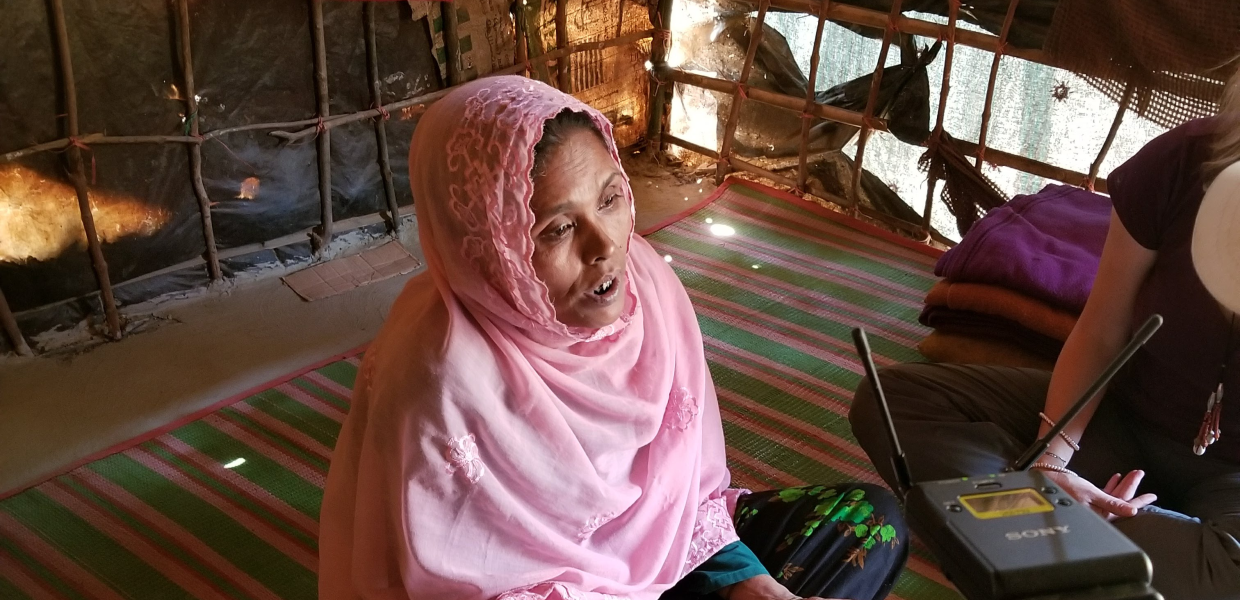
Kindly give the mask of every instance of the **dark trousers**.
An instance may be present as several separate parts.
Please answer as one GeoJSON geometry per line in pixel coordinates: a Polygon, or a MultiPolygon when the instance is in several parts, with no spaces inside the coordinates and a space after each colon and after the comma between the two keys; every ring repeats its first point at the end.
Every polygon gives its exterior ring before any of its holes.
{"type": "MultiPolygon", "coordinates": [[[[1158,494],[1157,506],[1142,510],[1136,517],[1116,520],[1113,524],[1146,552],[1154,566],[1154,586],[1169,600],[1207,600],[1240,597],[1240,465],[1193,454],[1188,446],[1169,440],[1149,426],[1125,416],[1120,398],[1107,396],[1079,441],[1082,449],[1073,456],[1069,467],[1101,488],[1113,474],[1139,469],[1147,472],[1140,491],[1158,494]]],[[[883,369],[879,374],[914,481],[933,480],[1000,472],[1036,438],[1051,373],[1030,369],[976,365],[908,364],[883,369]]],[[[867,380],[859,387],[849,417],[854,434],[885,480],[894,485],[887,436],[867,380]]]]}
{"type": "MultiPolygon", "coordinates": [[[[833,486],[814,485],[753,493],[740,498],[734,518],[739,539],[750,548],[770,574],[794,594],[801,597],[845,598],[852,600],[881,600],[887,596],[907,560],[909,549],[908,533],[898,502],[889,490],[872,484],[845,484],[833,486]]],[[[662,595],[660,600],[706,600],[719,598],[714,592],[703,596],[677,586],[662,595]]]]}

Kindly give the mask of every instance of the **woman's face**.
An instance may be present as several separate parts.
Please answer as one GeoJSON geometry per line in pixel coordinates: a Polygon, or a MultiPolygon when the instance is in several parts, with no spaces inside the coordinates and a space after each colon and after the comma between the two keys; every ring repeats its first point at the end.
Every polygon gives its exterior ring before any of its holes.
{"type": "Polygon", "coordinates": [[[536,220],[530,232],[534,241],[533,267],[547,288],[559,322],[571,327],[600,328],[611,324],[619,318],[624,307],[626,280],[625,272],[628,238],[633,224],[625,188],[627,184],[619,168],[596,133],[585,130],[572,130],[565,135],[562,142],[550,150],[541,173],[535,176],[531,207],[536,220]]]}

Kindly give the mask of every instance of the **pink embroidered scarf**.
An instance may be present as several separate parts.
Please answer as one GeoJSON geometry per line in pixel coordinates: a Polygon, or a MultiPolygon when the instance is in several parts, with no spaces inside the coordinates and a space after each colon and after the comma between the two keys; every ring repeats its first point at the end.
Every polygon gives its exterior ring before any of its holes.
{"type": "Polygon", "coordinates": [[[320,594],[324,599],[368,598],[434,600],[653,600],[712,554],[737,539],[731,520],[736,493],[730,490],[718,404],[704,357],[701,335],[686,292],[669,267],[642,237],[630,235],[627,264],[628,295],[623,318],[600,331],[577,331],[561,325],[532,264],[531,165],[544,122],[564,109],[587,112],[604,134],[613,158],[619,161],[608,121],[598,112],[544,84],[520,77],[493,77],[469,83],[435,104],[419,122],[409,160],[421,240],[430,270],[408,284],[362,364],[351,409],[334,452],[321,513],[320,594]]]}

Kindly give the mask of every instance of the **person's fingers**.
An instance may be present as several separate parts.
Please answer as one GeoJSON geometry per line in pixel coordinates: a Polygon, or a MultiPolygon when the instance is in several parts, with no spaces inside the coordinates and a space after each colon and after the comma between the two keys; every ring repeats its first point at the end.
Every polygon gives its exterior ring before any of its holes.
{"type": "Polygon", "coordinates": [[[1121,479],[1121,475],[1117,473],[1112,475],[1108,482],[1102,489],[1103,492],[1109,495],[1113,494],[1114,489],[1117,487],[1121,479]]]}
{"type": "Polygon", "coordinates": [[[1125,500],[1131,499],[1134,496],[1145,474],[1142,470],[1133,470],[1123,477],[1113,491],[1108,492],[1113,496],[1125,500]]]}
{"type": "Polygon", "coordinates": [[[1139,509],[1151,505],[1157,501],[1157,495],[1150,493],[1146,493],[1134,498],[1129,501],[1130,504],[1139,509]]]}
{"type": "Polygon", "coordinates": [[[1112,515],[1120,517],[1130,517],[1136,514],[1137,508],[1125,500],[1104,494],[1091,499],[1091,504],[1105,512],[1104,516],[1112,515]]]}

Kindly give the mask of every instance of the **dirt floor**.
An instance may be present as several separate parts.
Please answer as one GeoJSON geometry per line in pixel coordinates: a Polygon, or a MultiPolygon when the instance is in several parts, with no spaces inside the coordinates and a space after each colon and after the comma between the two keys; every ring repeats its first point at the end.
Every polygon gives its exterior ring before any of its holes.
{"type": "MultiPolygon", "coordinates": [[[[45,357],[0,356],[0,493],[42,480],[74,462],[310,364],[364,345],[376,334],[398,292],[416,272],[311,303],[302,301],[276,277],[147,307],[130,317],[145,316],[154,325],[121,341],[45,357]]],[[[713,173],[694,173],[665,168],[643,155],[629,152],[624,158],[635,196],[638,231],[685,212],[715,189],[713,173]]],[[[405,239],[406,247],[420,257],[416,239],[405,239]]]]}

